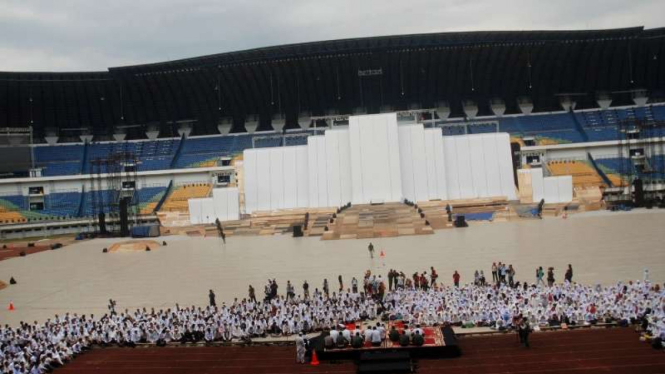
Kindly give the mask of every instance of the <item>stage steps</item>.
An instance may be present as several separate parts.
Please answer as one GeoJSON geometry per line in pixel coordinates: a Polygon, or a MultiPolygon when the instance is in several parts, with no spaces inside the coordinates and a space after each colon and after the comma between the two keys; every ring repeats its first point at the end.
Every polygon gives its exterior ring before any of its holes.
{"type": "Polygon", "coordinates": [[[393,237],[407,235],[424,235],[433,233],[432,227],[426,224],[426,220],[420,216],[416,208],[402,203],[386,203],[373,205],[354,205],[337,214],[336,218],[328,224],[328,231],[323,233],[322,240],[349,239],[364,239],[380,237],[393,237]]]}
{"type": "Polygon", "coordinates": [[[308,224],[303,232],[304,236],[320,236],[324,234],[326,226],[335,212],[335,208],[308,208],[304,209],[293,209],[270,212],[255,212],[247,219],[224,223],[224,230],[226,235],[246,236],[263,235],[292,234],[294,225],[304,225],[305,221],[305,215],[309,212],[309,219],[308,224]]]}

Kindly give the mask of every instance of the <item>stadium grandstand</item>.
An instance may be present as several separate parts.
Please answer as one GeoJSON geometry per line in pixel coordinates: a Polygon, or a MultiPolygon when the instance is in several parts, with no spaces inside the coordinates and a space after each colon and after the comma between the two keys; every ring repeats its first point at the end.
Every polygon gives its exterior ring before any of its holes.
{"type": "Polygon", "coordinates": [[[665,372],[661,351],[665,344],[665,288],[662,219],[665,207],[665,28],[633,27],[607,30],[458,32],[372,37],[284,45],[91,72],[0,72],[0,219],[0,304],[0,373],[27,374],[82,372],[170,373],[213,372],[235,373],[476,372],[665,372]]]}
{"type": "MultiPolygon", "coordinates": [[[[270,47],[145,65],[121,67],[90,73],[0,73],[0,127],[31,129],[31,166],[19,163],[0,180],[0,225],[88,219],[102,213],[117,213],[118,207],[107,202],[118,200],[118,192],[98,181],[112,174],[132,173],[139,179],[129,203],[140,216],[160,212],[188,211],[187,199],[210,196],[213,185],[236,186],[236,162],[247,149],[305,145],[309,136],[322,134],[325,129],[348,125],[349,115],[397,112],[399,123],[418,123],[441,128],[444,136],[507,132],[521,153],[513,167],[542,167],[545,176],[573,175],[573,186],[623,187],[639,176],[648,177],[650,183],[661,183],[663,146],[649,142],[646,160],[635,160],[624,152],[636,124],[661,124],[651,138],[660,137],[665,119],[665,68],[663,57],[665,29],[634,28],[582,31],[485,32],[427,34],[350,39],[270,47]],[[132,158],[112,167],[106,160],[122,154],[132,158]],[[207,186],[186,190],[187,186],[207,186]]],[[[1,147],[11,154],[11,145],[1,147]]]]}

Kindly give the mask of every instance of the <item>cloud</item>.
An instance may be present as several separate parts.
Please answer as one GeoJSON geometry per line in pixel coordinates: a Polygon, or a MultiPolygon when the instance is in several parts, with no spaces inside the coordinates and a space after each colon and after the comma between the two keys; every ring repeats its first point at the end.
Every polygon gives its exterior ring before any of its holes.
{"type": "Polygon", "coordinates": [[[108,67],[157,62],[238,50],[291,43],[384,35],[454,31],[498,30],[567,29],[595,29],[639,26],[660,27],[665,9],[665,2],[661,0],[641,0],[628,2],[621,0],[562,0],[558,1],[494,0],[421,0],[399,1],[375,0],[268,0],[221,1],[217,0],[122,0],[103,2],[84,0],[34,1],[5,0],[0,5],[0,71],[53,71],[104,70],[108,67]]]}

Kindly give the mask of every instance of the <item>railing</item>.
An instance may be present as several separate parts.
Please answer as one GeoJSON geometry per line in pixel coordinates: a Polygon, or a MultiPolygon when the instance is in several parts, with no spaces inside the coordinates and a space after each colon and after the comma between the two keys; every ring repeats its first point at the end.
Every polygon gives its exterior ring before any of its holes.
{"type": "Polygon", "coordinates": [[[615,187],[609,178],[596,162],[590,153],[587,153],[588,157],[589,160],[599,175],[608,186],[613,187],[615,187]]]}
{"type": "Polygon", "coordinates": [[[183,133],[180,139],[180,141],[177,149],[174,155],[170,165],[170,169],[172,169],[176,166],[181,154],[181,152],[186,140],[186,138],[183,133]]]}
{"type": "Polygon", "coordinates": [[[173,181],[170,181],[166,190],[160,200],[155,207],[154,212],[159,211],[166,200],[172,191],[173,185],[173,181]]]}

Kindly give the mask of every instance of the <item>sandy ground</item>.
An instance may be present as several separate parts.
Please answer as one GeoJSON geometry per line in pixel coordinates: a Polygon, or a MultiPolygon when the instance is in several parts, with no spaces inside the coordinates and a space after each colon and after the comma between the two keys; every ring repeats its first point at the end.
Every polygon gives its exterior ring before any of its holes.
{"type": "Polygon", "coordinates": [[[247,296],[247,284],[252,284],[260,296],[267,278],[277,278],[280,293],[284,293],[287,279],[292,281],[300,293],[303,280],[307,279],[312,290],[322,285],[323,278],[328,278],[332,291],[338,288],[337,276],[341,274],[347,288],[353,276],[360,278],[367,268],[384,275],[392,267],[409,274],[435,267],[444,283],[451,284],[453,270],[459,270],[464,283],[472,280],[474,269],[483,269],[489,278],[492,261],[502,261],[515,265],[518,280],[534,281],[536,266],[554,266],[557,281],[562,281],[567,263],[573,264],[576,282],[611,284],[619,280],[641,279],[645,267],[649,267],[652,281],[665,282],[665,211],[598,212],[577,215],[565,220],[560,218],[506,223],[474,224],[469,228],[442,230],[430,235],[375,239],[376,257],[370,260],[367,250],[368,240],[322,241],[318,238],[294,238],[286,236],[228,238],[226,245],[216,238],[163,237],[169,244],[156,251],[102,253],[102,248],[126,239],[101,239],[77,243],[63,249],[0,261],[0,279],[7,282],[12,275],[19,283],[0,291],[0,323],[16,324],[20,321],[43,320],[64,312],[104,314],[109,297],[117,300],[119,309],[143,307],[173,307],[177,301],[181,305],[206,305],[208,289],[216,291],[218,304],[247,296]],[[7,312],[7,306],[12,299],[17,311],[7,312]],[[379,250],[384,250],[386,258],[379,258],[379,250]]]}

